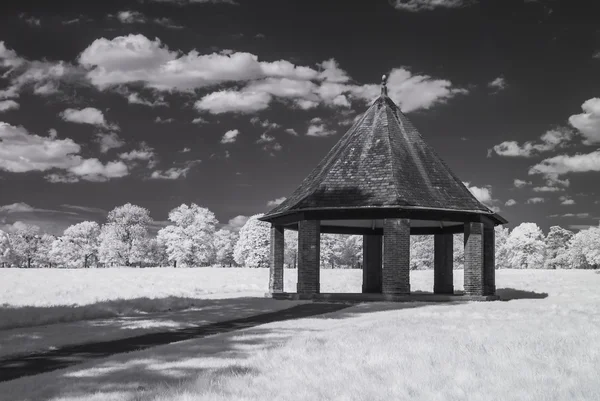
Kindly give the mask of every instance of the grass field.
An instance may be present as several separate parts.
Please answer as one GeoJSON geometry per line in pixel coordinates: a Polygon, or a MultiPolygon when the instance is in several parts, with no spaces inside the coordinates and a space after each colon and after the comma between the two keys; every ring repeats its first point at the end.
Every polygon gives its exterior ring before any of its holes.
{"type": "MultiPolygon", "coordinates": [[[[86,363],[62,370],[0,383],[0,399],[69,401],[82,400],[330,400],[561,400],[600,400],[600,275],[593,271],[528,271],[497,271],[498,292],[510,301],[452,304],[406,303],[400,304],[377,303],[356,305],[340,311],[310,318],[277,322],[198,340],[190,340],[86,363]]],[[[109,275],[129,278],[132,297],[146,296],[148,282],[163,283],[162,297],[166,296],[166,288],[177,289],[175,296],[189,296],[193,290],[203,294],[226,294],[223,276],[228,275],[231,294],[247,291],[261,293],[266,289],[267,271],[250,269],[172,269],[163,271],[114,269],[109,275]]],[[[331,271],[323,270],[322,291],[357,292],[360,287],[360,271],[331,271]]],[[[100,280],[91,281],[87,291],[75,290],[86,285],[72,286],[68,302],[91,302],[90,289],[110,280],[100,280]],[[74,294],[84,294],[81,301],[74,294]]],[[[429,290],[433,280],[431,271],[410,272],[413,290],[429,290]]],[[[114,294],[95,289],[96,299],[110,299],[114,294]]],[[[454,277],[457,289],[462,288],[462,270],[454,277]]],[[[293,286],[294,274],[287,271],[286,286],[293,286]]],[[[52,300],[61,290],[54,289],[45,296],[52,300]]],[[[89,270],[81,274],[95,274],[101,272],[89,270]]],[[[235,309],[234,299],[228,307],[235,309]]]]}

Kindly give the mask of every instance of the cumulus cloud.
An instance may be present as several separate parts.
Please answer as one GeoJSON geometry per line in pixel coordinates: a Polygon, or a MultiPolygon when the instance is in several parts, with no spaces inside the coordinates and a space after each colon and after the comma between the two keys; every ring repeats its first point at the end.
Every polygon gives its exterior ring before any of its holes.
{"type": "Polygon", "coordinates": [[[122,11],[118,12],[117,17],[117,19],[121,22],[127,24],[140,23],[144,23],[148,20],[147,19],[141,12],[126,10],[128,11],[122,11]]]}
{"type": "Polygon", "coordinates": [[[286,128],[288,129],[283,130],[287,133],[294,136],[298,136],[298,133],[294,130],[296,129],[290,128],[286,128]]]}
{"type": "Polygon", "coordinates": [[[193,166],[201,162],[200,160],[192,160],[185,163],[184,167],[176,167],[170,168],[166,170],[157,170],[152,173],[150,177],[151,179],[174,180],[181,178],[185,178],[193,166]]]}
{"type": "Polygon", "coordinates": [[[391,0],[391,4],[397,9],[404,11],[414,12],[429,11],[438,8],[459,8],[471,5],[475,3],[475,0],[391,0]]]}
{"type": "Polygon", "coordinates": [[[273,142],[275,139],[276,138],[272,136],[267,134],[268,133],[262,133],[260,137],[256,142],[260,144],[261,143],[266,143],[273,142]]]}
{"type": "Polygon", "coordinates": [[[532,197],[534,198],[530,198],[525,202],[528,204],[533,204],[544,203],[545,201],[545,199],[540,197],[532,197]]]}
{"type": "Polygon", "coordinates": [[[571,205],[575,204],[575,201],[568,196],[562,196],[558,198],[560,199],[561,205],[571,205]]]}
{"type": "Polygon", "coordinates": [[[267,204],[268,207],[273,207],[279,205],[285,201],[286,199],[286,197],[281,197],[273,200],[268,201],[267,204]]]}
{"type": "Polygon", "coordinates": [[[146,144],[142,143],[139,149],[132,150],[132,151],[119,154],[120,159],[129,161],[142,160],[146,161],[152,159],[155,155],[154,150],[146,144]]]}
{"type": "Polygon", "coordinates": [[[563,128],[558,128],[556,129],[550,130],[543,134],[538,142],[530,141],[524,143],[520,145],[515,141],[506,141],[494,146],[493,150],[498,156],[515,157],[531,157],[538,154],[547,152],[564,147],[573,139],[574,134],[571,130],[563,128]]]}
{"type": "Polygon", "coordinates": [[[96,141],[100,146],[100,151],[103,153],[107,153],[110,149],[119,148],[126,144],[116,133],[100,133],[96,135],[96,141]]]}
{"type": "Polygon", "coordinates": [[[584,102],[581,107],[582,107],[583,113],[570,116],[569,119],[569,123],[581,133],[585,137],[584,144],[590,145],[600,143],[600,98],[593,98],[584,102]]]}
{"type": "Polygon", "coordinates": [[[506,201],[505,205],[509,207],[514,205],[518,203],[513,199],[508,199],[510,200],[506,201]]]}
{"type": "MultiPolygon", "coordinates": [[[[110,178],[121,177],[128,174],[126,166],[121,162],[110,162],[103,164],[97,159],[85,159],[79,155],[81,147],[72,140],[67,138],[58,140],[55,130],[51,130],[48,138],[32,134],[22,127],[16,127],[6,123],[0,122],[0,169],[15,173],[21,173],[33,171],[43,172],[54,169],[62,170],[62,175],[69,176],[71,181],[81,179],[92,181],[104,181],[110,178]]],[[[60,175],[52,172],[49,180],[60,175]]]]}
{"type": "Polygon", "coordinates": [[[164,124],[171,123],[175,121],[173,118],[166,118],[164,119],[159,116],[157,116],[155,120],[155,123],[164,124]]]}
{"type": "Polygon", "coordinates": [[[539,187],[534,187],[533,190],[535,192],[552,192],[565,191],[563,190],[565,189],[552,186],[543,186],[539,187]]]}
{"type": "Polygon", "coordinates": [[[262,120],[258,117],[254,117],[250,119],[250,122],[254,125],[256,125],[266,129],[268,131],[274,129],[280,128],[280,125],[274,122],[270,122],[268,119],[264,120],[262,120]]]}
{"type": "Polygon", "coordinates": [[[96,126],[104,128],[118,129],[118,126],[114,124],[110,125],[106,122],[103,112],[95,108],[91,107],[88,107],[80,110],[69,108],[60,113],[59,115],[64,121],[82,124],[87,124],[96,126]]]}
{"type": "Polygon", "coordinates": [[[207,95],[195,103],[195,108],[200,111],[207,111],[213,114],[220,114],[230,112],[247,113],[251,113],[267,109],[271,100],[271,95],[265,92],[243,92],[228,90],[224,91],[214,92],[207,95]]]}
{"type": "Polygon", "coordinates": [[[168,103],[163,100],[165,99],[161,96],[157,97],[157,99],[152,101],[142,98],[139,94],[134,92],[127,95],[127,99],[129,104],[138,104],[147,106],[151,107],[168,106],[168,103]]]}
{"type": "Polygon", "coordinates": [[[249,218],[249,216],[239,215],[229,220],[225,228],[229,229],[232,231],[239,231],[245,224],[249,218]]]}
{"type": "Polygon", "coordinates": [[[488,87],[494,89],[498,92],[506,88],[507,85],[505,80],[503,77],[499,77],[488,83],[488,87]]]}
{"type": "Polygon", "coordinates": [[[10,100],[6,100],[4,101],[0,101],[0,112],[4,112],[6,111],[18,109],[20,106],[16,101],[10,100]]]}
{"type": "Polygon", "coordinates": [[[222,138],[221,141],[222,144],[230,143],[234,143],[237,139],[238,134],[239,136],[240,131],[236,129],[232,130],[230,130],[225,133],[222,138]]]}
{"type": "Polygon", "coordinates": [[[566,155],[558,155],[554,157],[546,159],[528,169],[530,175],[538,174],[559,176],[565,174],[573,172],[581,172],[600,171],[600,150],[598,150],[585,154],[577,154],[572,156],[566,155]]]}
{"type": "Polygon", "coordinates": [[[308,127],[306,135],[308,136],[319,137],[323,137],[330,136],[335,134],[335,131],[327,129],[324,124],[312,124],[308,127]]]}
{"type": "Polygon", "coordinates": [[[493,201],[492,196],[492,192],[491,187],[487,186],[488,187],[484,187],[470,186],[470,182],[462,182],[467,188],[480,202],[485,203],[489,203],[493,201]]]}
{"type": "Polygon", "coordinates": [[[518,188],[521,188],[532,184],[532,182],[528,181],[521,180],[519,179],[515,179],[514,182],[514,186],[518,188]]]}

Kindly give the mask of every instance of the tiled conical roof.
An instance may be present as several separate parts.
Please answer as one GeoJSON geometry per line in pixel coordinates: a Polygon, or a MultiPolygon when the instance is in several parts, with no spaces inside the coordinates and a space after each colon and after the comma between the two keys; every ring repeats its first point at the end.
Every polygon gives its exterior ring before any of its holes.
{"type": "Polygon", "coordinates": [[[478,201],[427,143],[409,120],[389,97],[383,86],[382,94],[346,133],[295,191],[283,202],[260,219],[267,221],[278,216],[309,210],[373,208],[424,209],[442,210],[493,215],[492,211],[478,201]]]}

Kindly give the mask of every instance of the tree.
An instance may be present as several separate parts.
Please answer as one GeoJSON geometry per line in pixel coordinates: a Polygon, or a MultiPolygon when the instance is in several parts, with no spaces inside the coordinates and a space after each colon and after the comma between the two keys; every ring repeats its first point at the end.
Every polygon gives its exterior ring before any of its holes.
{"type": "Polygon", "coordinates": [[[146,254],[143,261],[146,265],[150,266],[159,267],[167,266],[169,263],[167,251],[166,247],[158,238],[154,238],[149,240],[146,254]]]}
{"type": "Polygon", "coordinates": [[[234,247],[236,243],[238,238],[238,234],[229,230],[221,229],[215,233],[214,240],[214,245],[216,252],[216,262],[223,266],[227,266],[231,267],[234,262],[234,247]]]}
{"type": "Polygon", "coordinates": [[[35,257],[35,261],[38,267],[42,267],[43,266],[51,268],[53,263],[55,262],[50,252],[53,243],[56,239],[56,237],[50,234],[44,233],[40,238],[37,252],[35,257]]]}
{"type": "Polygon", "coordinates": [[[508,259],[511,250],[507,247],[507,242],[509,235],[509,229],[502,226],[503,225],[499,225],[495,227],[495,268],[497,269],[510,267],[508,259]]]}
{"type": "Polygon", "coordinates": [[[363,250],[362,235],[337,235],[336,247],[334,248],[335,254],[335,258],[340,266],[345,266],[351,268],[360,268],[362,265],[363,250]]]}
{"type": "Polygon", "coordinates": [[[291,230],[286,230],[284,238],[285,245],[284,250],[284,264],[289,268],[295,269],[297,267],[298,241],[298,235],[297,231],[291,230]]]}
{"type": "Polygon", "coordinates": [[[88,268],[93,260],[97,260],[100,234],[100,227],[96,222],[90,221],[85,221],[68,227],[64,232],[63,236],[56,239],[52,244],[50,253],[54,261],[65,267],[73,268],[80,267],[88,268]]]}
{"type": "Polygon", "coordinates": [[[545,247],[544,236],[540,228],[534,223],[523,223],[512,230],[507,239],[506,246],[509,251],[507,259],[509,267],[517,269],[538,268],[543,268],[545,256],[545,247]]]}
{"type": "Polygon", "coordinates": [[[11,246],[9,234],[1,230],[0,231],[0,263],[1,267],[5,267],[5,265],[10,263],[11,251],[11,246]]]}
{"type": "MultiPolygon", "coordinates": [[[[320,264],[321,268],[325,268],[329,267],[333,269],[337,263],[338,255],[339,241],[340,243],[339,235],[333,234],[320,234],[320,264]]],[[[297,244],[296,249],[297,251],[297,244]]]]}
{"type": "Polygon", "coordinates": [[[453,234],[453,269],[464,269],[464,233],[453,234]]]}
{"type": "Polygon", "coordinates": [[[434,261],[434,235],[412,235],[410,238],[410,270],[419,270],[432,269],[434,261]]]}
{"type": "Polygon", "coordinates": [[[39,227],[34,225],[23,224],[17,227],[17,228],[12,236],[12,247],[16,261],[19,266],[26,264],[27,268],[31,268],[31,264],[35,259],[37,255],[41,237],[39,234],[39,227]]]}
{"type": "Polygon", "coordinates": [[[270,243],[270,224],[257,219],[264,214],[258,214],[250,217],[239,231],[239,238],[234,248],[234,260],[238,265],[250,267],[268,267],[269,263],[270,243]]]}
{"type": "Polygon", "coordinates": [[[166,246],[166,250],[169,260],[182,266],[194,266],[210,264],[215,258],[216,254],[213,239],[215,235],[217,220],[212,212],[206,208],[201,207],[195,204],[188,206],[184,204],[172,210],[169,214],[169,220],[175,224],[166,227],[160,230],[157,236],[158,241],[166,246]]]}
{"type": "Polygon", "coordinates": [[[550,269],[564,269],[569,267],[570,259],[567,250],[569,240],[573,237],[574,233],[571,231],[564,229],[559,226],[552,226],[545,240],[546,248],[546,255],[545,268],[550,269]]]}
{"type": "Polygon", "coordinates": [[[117,207],[108,213],[107,222],[102,228],[99,238],[100,243],[98,251],[99,260],[103,263],[107,263],[124,265],[129,266],[134,263],[141,262],[144,258],[149,239],[148,238],[148,227],[152,220],[147,209],[128,203],[122,206],[117,207]]]}
{"type": "Polygon", "coordinates": [[[591,227],[585,230],[581,230],[572,237],[568,244],[568,258],[570,267],[583,269],[598,268],[600,265],[600,227],[591,227]]]}

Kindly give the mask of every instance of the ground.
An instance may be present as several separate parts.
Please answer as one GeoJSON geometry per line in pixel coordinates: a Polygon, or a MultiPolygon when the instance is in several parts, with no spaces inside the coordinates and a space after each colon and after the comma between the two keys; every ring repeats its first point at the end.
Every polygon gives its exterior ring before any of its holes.
{"type": "MultiPolygon", "coordinates": [[[[593,271],[501,270],[497,272],[498,293],[507,301],[452,304],[409,303],[377,303],[353,305],[328,313],[296,319],[289,318],[232,331],[87,361],[67,368],[0,383],[0,399],[13,400],[259,400],[390,400],[600,400],[600,384],[597,375],[600,365],[600,275],[593,271]]],[[[11,278],[12,273],[3,273],[1,303],[15,298],[14,286],[21,285],[22,299],[34,290],[48,305],[67,298],[69,303],[83,304],[127,294],[127,298],[139,298],[160,292],[160,296],[204,298],[194,310],[100,319],[0,331],[1,359],[18,350],[22,352],[69,344],[120,338],[159,330],[164,331],[297,307],[308,303],[255,298],[265,292],[269,274],[266,269],[113,269],[74,271],[45,270],[37,283],[32,277],[11,278]],[[52,278],[54,273],[74,275],[52,278]]],[[[322,270],[323,292],[359,292],[362,272],[349,270],[322,270]]],[[[433,279],[432,271],[415,271],[411,273],[412,290],[430,290],[433,279]]],[[[286,291],[294,288],[295,272],[286,270],[286,291]]],[[[462,289],[462,271],[456,271],[455,288],[462,289]]]]}

